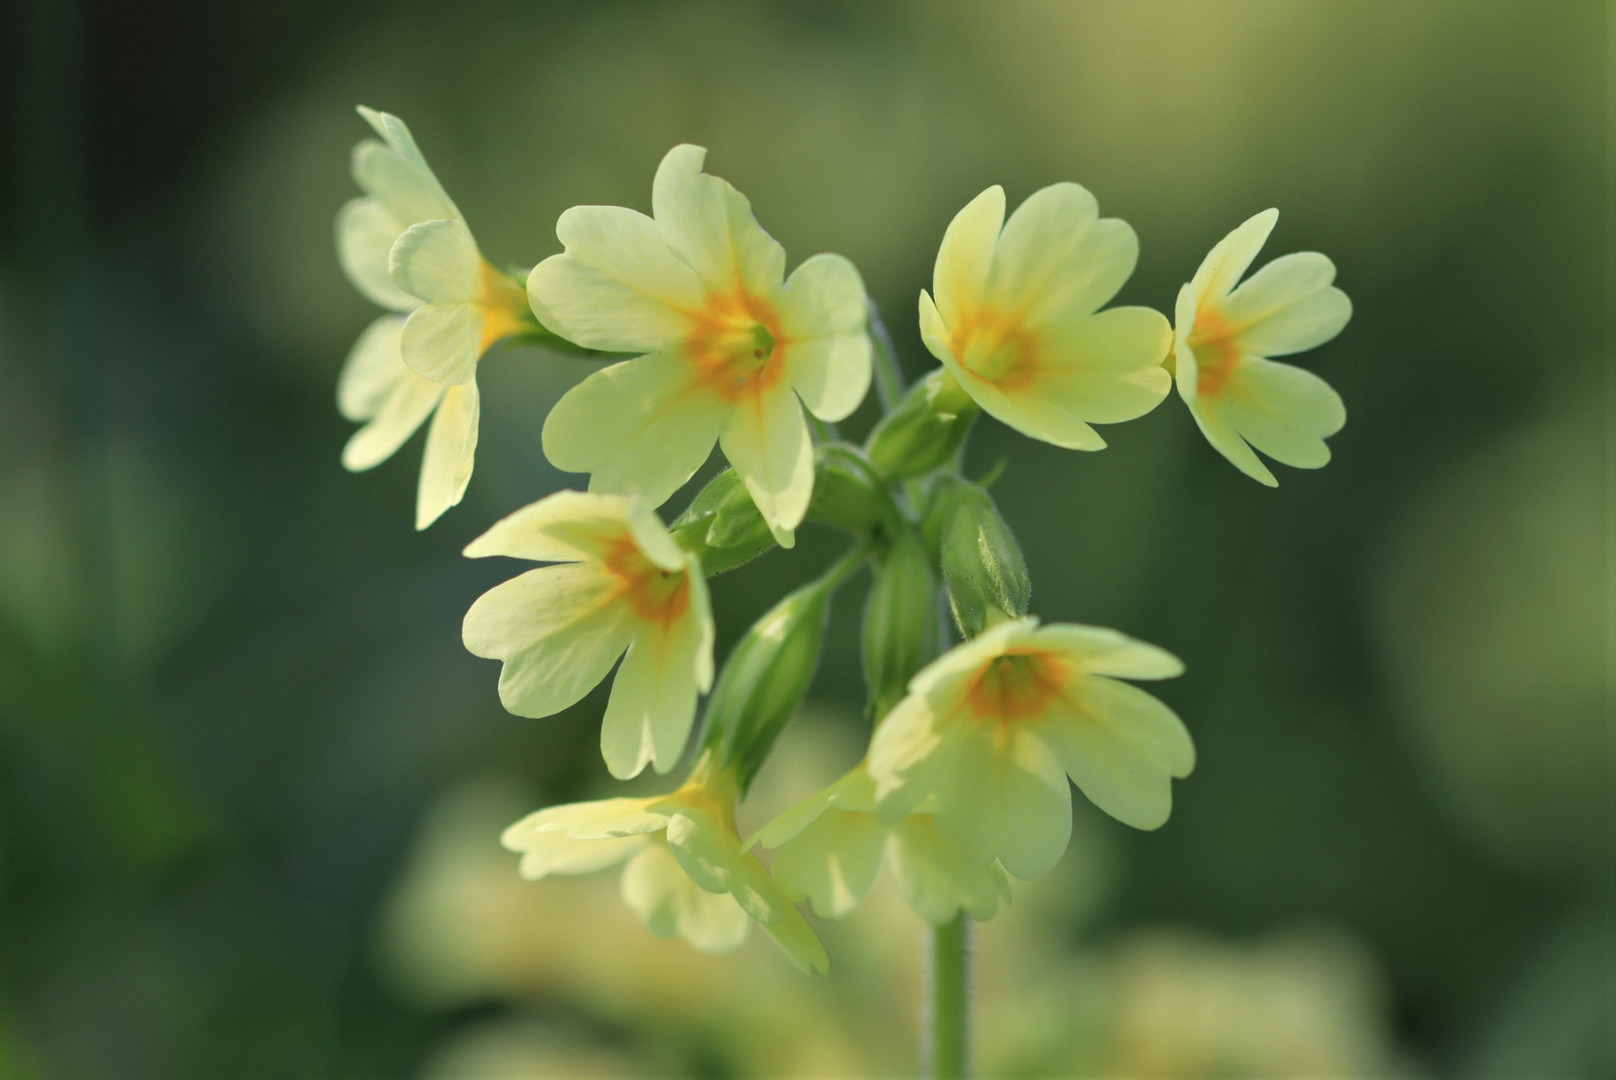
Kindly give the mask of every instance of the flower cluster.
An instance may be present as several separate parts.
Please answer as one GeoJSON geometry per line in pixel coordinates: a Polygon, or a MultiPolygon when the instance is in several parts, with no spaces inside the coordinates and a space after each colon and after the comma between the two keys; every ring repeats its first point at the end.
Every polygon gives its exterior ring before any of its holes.
{"type": "Polygon", "coordinates": [[[960,475],[965,438],[981,413],[1056,447],[1094,451],[1107,445],[1094,427],[1141,417],[1176,387],[1209,442],[1247,476],[1276,483],[1254,450],[1293,467],[1321,467],[1345,416],[1339,397],[1317,376],[1271,359],[1322,345],[1344,327],[1351,310],[1324,255],[1289,254],[1240,281],[1276,222],[1265,210],[1220,241],[1178,296],[1173,322],[1148,307],[1107,306],[1134,271],[1139,241],[1080,185],[1060,182],[1030,195],[1007,219],[1004,190],[992,186],[963,208],[944,231],[930,291],[919,292],[919,338],[940,364],[903,394],[900,371],[856,268],[840,255],[817,254],[792,269],[740,191],[704,170],[705,149],[681,144],[666,154],[652,181],[651,215],[612,206],[574,206],[557,220],[561,250],[523,274],[490,267],[401,120],[361,108],[379,137],[355,148],[353,174],[365,193],[338,214],[338,254],[355,287],[388,311],[360,336],[338,383],[341,412],[362,424],[342,454],[350,470],[380,464],[430,417],[415,520],[422,529],[461,499],[471,473],[478,426],[477,366],[495,343],[512,337],[617,357],[569,390],[543,423],[542,450],[559,470],[589,474],[588,491],[555,492],[497,522],[464,552],[544,563],[488,591],[465,614],[463,640],[473,654],[502,661],[499,698],[513,714],[544,718],[570,708],[611,675],[600,748],[612,777],[672,772],[687,753],[700,697],[709,698],[687,779],[667,795],[551,806],[511,826],[503,838],[529,879],[625,864],[621,894],[650,930],[717,952],[738,946],[756,921],[802,970],[824,971],[829,960],[797,902],[830,919],[854,909],[886,864],[917,913],[930,922],[991,917],[1009,897],[1009,880],[1041,877],[1063,856],[1071,829],[1071,783],[1104,813],[1140,830],[1160,827],[1171,813],[1172,783],[1194,769],[1195,746],[1173,710],[1134,683],[1180,675],[1175,656],[1115,631],[1029,615],[1030,577],[1013,532],[985,487],[960,475]],[[862,568],[874,571],[862,632],[872,734],[866,756],[832,785],[743,840],[736,807],[812,683],[832,596],[862,568]],[[793,540],[806,521],[851,533],[848,553],[753,624],[715,676],[708,579],[793,540]],[[864,402],[878,362],[892,399],[862,446],[842,440],[834,427],[864,402]],[[667,525],[657,509],[700,472],[717,444],[727,464],[667,525]],[[938,617],[946,606],[963,641],[954,645],[938,617]]]}

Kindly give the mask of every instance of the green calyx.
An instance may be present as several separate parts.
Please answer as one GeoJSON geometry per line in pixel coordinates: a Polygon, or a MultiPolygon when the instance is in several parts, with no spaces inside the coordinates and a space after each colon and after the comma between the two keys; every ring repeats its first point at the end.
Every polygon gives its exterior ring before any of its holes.
{"type": "Polygon", "coordinates": [[[705,486],[681,515],[670,526],[670,531],[683,548],[697,555],[707,576],[715,576],[744,564],[776,546],[774,537],[747,491],[738,473],[726,468],[705,486]]]}
{"type": "Polygon", "coordinates": [[[987,491],[978,485],[957,477],[942,477],[934,488],[921,529],[940,569],[953,617],[961,633],[969,638],[1002,621],[1026,615],[1030,598],[1030,577],[1018,542],[987,491]]]}
{"type": "Polygon", "coordinates": [[[878,423],[867,440],[865,448],[874,466],[885,476],[896,479],[918,476],[948,464],[957,456],[980,409],[946,369],[937,368],[914,385],[891,412],[878,423]]]}
{"type": "Polygon", "coordinates": [[[894,535],[901,525],[901,517],[885,482],[865,453],[857,447],[841,442],[821,443],[815,450],[815,485],[807,516],[811,520],[859,535],[867,535],[878,530],[894,535]]]}
{"type": "Polygon", "coordinates": [[[763,616],[747,632],[728,657],[708,701],[703,745],[721,766],[735,769],[743,791],[761,766],[778,735],[801,704],[817,666],[827,616],[829,591],[816,582],[794,591],[763,616]]]}
{"type": "Polygon", "coordinates": [[[862,631],[862,657],[870,718],[879,721],[903,698],[910,680],[925,664],[933,649],[933,580],[928,554],[918,534],[907,529],[895,538],[885,553],[877,560],[874,579],[865,607],[862,631]]]}

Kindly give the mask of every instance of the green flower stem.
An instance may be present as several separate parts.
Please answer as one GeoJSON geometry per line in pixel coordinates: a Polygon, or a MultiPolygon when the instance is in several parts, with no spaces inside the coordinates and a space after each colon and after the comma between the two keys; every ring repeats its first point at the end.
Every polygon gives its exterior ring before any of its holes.
{"type": "Polygon", "coordinates": [[[970,929],[965,913],[961,912],[950,922],[933,928],[931,944],[929,1029],[925,1035],[929,1040],[929,1067],[925,1074],[935,1080],[963,1080],[967,1075],[970,1041],[969,1021],[970,929]]]}
{"type": "Polygon", "coordinates": [[[825,571],[816,581],[817,586],[827,591],[835,591],[855,572],[860,568],[874,546],[871,541],[865,540],[848,551],[825,571]]]}
{"type": "Polygon", "coordinates": [[[905,390],[904,379],[896,355],[891,336],[873,299],[867,299],[869,332],[874,346],[874,382],[878,400],[883,414],[890,412],[903,397],[905,390]]]}

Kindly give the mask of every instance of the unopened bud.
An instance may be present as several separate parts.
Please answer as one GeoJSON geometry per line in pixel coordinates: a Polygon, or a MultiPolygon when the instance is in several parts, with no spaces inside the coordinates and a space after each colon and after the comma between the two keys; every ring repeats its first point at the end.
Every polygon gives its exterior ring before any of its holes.
{"type": "Polygon", "coordinates": [[[904,531],[895,540],[877,569],[865,608],[863,624],[863,666],[872,718],[879,720],[904,696],[909,680],[926,663],[932,634],[934,586],[928,556],[920,539],[911,531],[904,531]]]}
{"type": "Polygon", "coordinates": [[[952,613],[962,634],[969,638],[1006,619],[1025,615],[1030,597],[1030,579],[1019,545],[986,490],[967,481],[952,478],[936,490],[926,520],[926,533],[936,537],[938,558],[952,613]]]}
{"type": "Polygon", "coordinates": [[[774,537],[737,473],[727,468],[706,485],[669,529],[684,547],[696,553],[701,560],[704,574],[712,576],[740,566],[775,546],[774,537]]]}
{"type": "Polygon", "coordinates": [[[802,702],[817,665],[825,628],[829,591],[822,582],[814,582],[788,595],[748,630],[727,658],[708,702],[702,747],[711,751],[721,767],[734,767],[743,791],[764,761],[777,736],[802,702]]]}
{"type": "Polygon", "coordinates": [[[938,368],[915,384],[893,410],[878,423],[866,442],[866,449],[875,467],[886,477],[899,478],[917,476],[947,463],[961,446],[978,411],[978,406],[946,369],[938,368]]]}
{"type": "Polygon", "coordinates": [[[814,490],[808,512],[809,519],[862,535],[883,524],[892,525],[898,520],[897,512],[880,476],[862,450],[846,443],[833,442],[819,445],[816,449],[816,470],[814,490]]]}

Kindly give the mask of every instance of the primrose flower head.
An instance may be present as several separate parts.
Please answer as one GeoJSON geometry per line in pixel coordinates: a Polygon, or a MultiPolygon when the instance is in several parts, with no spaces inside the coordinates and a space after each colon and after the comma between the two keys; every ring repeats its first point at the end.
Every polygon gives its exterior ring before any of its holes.
{"type": "Polygon", "coordinates": [[[509,827],[501,840],[505,847],[522,855],[521,873],[528,878],[595,871],[628,860],[622,881],[622,897],[653,933],[666,937],[679,934],[703,951],[721,952],[738,947],[746,938],[752,920],[761,924],[787,956],[805,973],[828,970],[828,956],[811,927],[757,859],[742,847],[733,814],[737,790],[735,776],[701,761],[686,784],[667,795],[650,798],[620,798],[559,806],[540,811],[509,827]]]}
{"type": "Polygon", "coordinates": [[[504,661],[499,687],[501,700],[510,712],[527,717],[547,717],[577,702],[599,683],[627,650],[609,698],[601,735],[603,756],[612,774],[622,779],[636,775],[650,762],[661,773],[673,768],[687,741],[698,695],[711,688],[714,628],[705,583],[697,558],[681,550],[655,515],[632,498],[564,491],[538,501],[500,521],[466,548],[467,557],[501,555],[557,564],[531,570],[486,592],[468,611],[463,626],[464,645],[474,654],[504,661]]]}
{"type": "Polygon", "coordinates": [[[1125,421],[1148,413],[1166,395],[1170,380],[1159,365],[1171,342],[1167,321],[1157,312],[1140,306],[1099,309],[1113,297],[1135,268],[1139,244],[1131,227],[1119,219],[1099,218],[1096,199],[1075,183],[1059,183],[1032,194],[1006,221],[1004,190],[995,184],[969,203],[948,225],[934,267],[934,296],[921,291],[919,324],[925,345],[981,408],[1025,435],[1071,449],[1098,450],[1106,444],[1090,424],[1125,421]]]}
{"type": "Polygon", "coordinates": [[[814,475],[812,447],[801,406],[828,422],[843,419],[857,407],[871,382],[871,356],[863,282],[852,264],[837,255],[817,255],[784,278],[784,250],[757,224],[747,199],[724,180],[701,172],[705,149],[681,144],[664,157],[653,183],[653,218],[621,207],[577,206],[562,214],[556,229],[566,251],[537,265],[528,279],[529,300],[540,321],[557,334],[584,347],[644,355],[600,370],[567,393],[549,415],[543,431],[544,452],[559,469],[591,473],[591,490],[638,493],[654,506],[665,500],[702,465],[716,439],[780,543],[789,545],[809,503],[814,475]]]}
{"type": "Polygon", "coordinates": [[[1033,617],[1006,621],[943,655],[912,679],[909,693],[875,731],[868,760],[881,815],[893,822],[931,798],[939,835],[962,848],[979,866],[997,857],[1010,874],[1026,880],[1053,868],[1066,847],[1071,827],[1068,775],[1094,804],[1122,822],[1144,830],[1159,827],[1170,816],[1172,779],[1189,775],[1196,759],[1192,742],[1178,717],[1156,698],[1118,679],[1163,679],[1181,674],[1182,664],[1166,652],[1107,629],[1067,624],[1040,626],[1033,617]]]}
{"type": "Polygon", "coordinates": [[[868,894],[884,862],[889,860],[901,892],[919,915],[935,925],[948,922],[962,909],[978,920],[990,919],[1009,897],[1007,879],[998,864],[972,864],[963,851],[940,835],[929,812],[910,813],[891,823],[878,816],[875,783],[862,763],[826,789],[776,818],[759,832],[755,841],[774,850],[773,867],[774,878],[793,900],[807,899],[818,916],[831,919],[848,913],[868,894]]]}
{"type": "Polygon", "coordinates": [[[354,149],[352,175],[366,194],[345,204],[337,218],[338,257],[351,281],[369,299],[408,318],[379,322],[360,340],[341,379],[354,385],[340,402],[348,418],[371,421],[345,453],[344,462],[351,469],[369,468],[390,456],[440,403],[429,440],[417,507],[417,528],[424,528],[462,497],[473,467],[480,405],[474,379],[477,361],[495,341],[519,332],[531,320],[519,282],[486,263],[454,205],[425,161],[407,127],[396,117],[360,106],[360,113],[382,138],[361,141],[354,149]],[[420,380],[456,389],[436,396],[420,380]],[[371,404],[349,407],[361,398],[371,404]]]}
{"type": "Polygon", "coordinates": [[[1317,252],[1294,253],[1275,259],[1245,281],[1239,282],[1271,232],[1279,213],[1271,208],[1252,217],[1219,242],[1206,257],[1192,280],[1181,288],[1176,303],[1173,359],[1178,390],[1210,444],[1244,473],[1271,487],[1278,483],[1252,448],[1292,467],[1319,468],[1331,459],[1324,439],[1342,429],[1346,411],[1339,396],[1326,382],[1310,372],[1268,358],[1312,349],[1334,338],[1352,316],[1347,294],[1332,285],[1336,269],[1329,258],[1317,252]]]}
{"type": "Polygon", "coordinates": [[[470,381],[480,356],[496,341],[519,332],[530,317],[521,283],[486,263],[459,213],[426,162],[407,127],[399,118],[361,106],[358,110],[382,138],[363,141],[354,148],[353,176],[366,195],[344,205],[337,218],[338,249],[343,266],[358,290],[383,307],[410,313],[401,341],[403,359],[419,375],[450,386],[470,381]]]}

